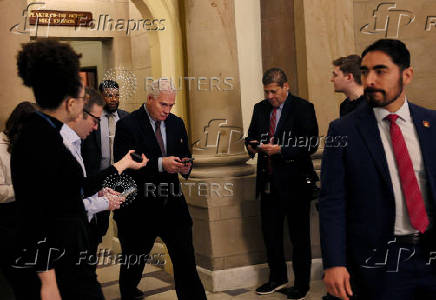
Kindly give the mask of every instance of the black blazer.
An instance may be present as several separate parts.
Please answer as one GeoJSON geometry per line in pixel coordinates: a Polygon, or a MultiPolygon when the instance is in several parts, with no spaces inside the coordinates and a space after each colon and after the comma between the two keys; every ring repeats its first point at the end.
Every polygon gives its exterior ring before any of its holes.
{"type": "MultiPolygon", "coordinates": [[[[282,146],[281,153],[272,156],[272,166],[273,172],[271,177],[271,181],[285,198],[292,194],[292,189],[296,186],[301,186],[307,176],[312,177],[316,176],[310,155],[317,151],[318,145],[316,141],[318,137],[318,126],[313,104],[304,99],[294,96],[290,92],[284,103],[279,122],[276,129],[274,137],[278,143],[282,146]]],[[[270,114],[273,108],[269,101],[265,99],[255,105],[251,122],[248,131],[247,143],[252,140],[256,140],[267,144],[270,119],[270,114]]],[[[268,176],[268,156],[259,152],[257,167],[256,194],[260,193],[268,176]]]]}
{"type": "Polygon", "coordinates": [[[18,250],[27,249],[26,253],[29,257],[24,256],[25,260],[17,263],[28,263],[38,255],[36,265],[31,266],[37,271],[42,271],[53,268],[58,264],[76,263],[74,257],[80,256],[80,251],[87,250],[88,246],[87,230],[88,222],[82,199],[84,181],[82,169],[68,149],[64,146],[62,138],[59,132],[63,124],[54,118],[34,113],[25,125],[12,150],[11,157],[11,173],[18,210],[18,250]],[[56,261],[57,256],[50,252],[52,248],[65,252],[61,259],[56,261]]]}
{"type": "MultiPolygon", "coordinates": [[[[114,216],[117,221],[124,219],[129,219],[136,216],[144,222],[153,222],[158,219],[159,224],[164,224],[193,225],[188,211],[186,202],[180,188],[180,184],[178,174],[173,174],[158,171],[158,158],[162,156],[160,148],[156,139],[154,131],[143,104],[139,109],[133,112],[128,116],[117,122],[116,134],[114,144],[114,158],[118,160],[124,156],[131,149],[136,150],[136,152],[145,154],[149,159],[148,164],[143,168],[137,171],[127,170],[126,174],[132,177],[136,182],[138,189],[138,194],[135,200],[128,206],[116,211],[114,216]],[[160,184],[162,187],[168,186],[169,191],[168,196],[158,196],[157,189],[160,184]],[[151,191],[152,187],[156,187],[156,193],[148,192],[146,195],[145,188],[148,184],[148,191],[151,191]]],[[[191,157],[191,153],[188,145],[188,137],[183,120],[171,113],[165,121],[167,141],[167,156],[187,157],[191,157]]]]}
{"type": "MultiPolygon", "coordinates": [[[[87,176],[92,176],[97,174],[100,170],[100,165],[102,157],[101,146],[101,130],[99,125],[97,130],[91,132],[91,133],[86,139],[82,141],[82,147],[81,152],[85,167],[87,176]]],[[[117,112],[120,119],[121,119],[130,114],[126,111],[118,109],[117,112]]]]}
{"type": "MultiPolygon", "coordinates": [[[[324,268],[328,268],[336,266],[360,266],[366,264],[366,260],[374,255],[374,250],[383,251],[389,241],[393,241],[395,217],[395,202],[392,184],[384,150],[375,116],[373,110],[365,103],[348,115],[331,123],[329,129],[328,136],[332,137],[330,145],[326,144],[322,162],[321,181],[322,185],[319,202],[321,244],[324,268]]],[[[409,103],[410,112],[416,129],[423,158],[428,187],[428,195],[430,207],[436,207],[436,161],[435,157],[436,149],[436,112],[409,103]]],[[[427,236],[433,243],[434,250],[436,237],[430,231],[427,236]]]]}

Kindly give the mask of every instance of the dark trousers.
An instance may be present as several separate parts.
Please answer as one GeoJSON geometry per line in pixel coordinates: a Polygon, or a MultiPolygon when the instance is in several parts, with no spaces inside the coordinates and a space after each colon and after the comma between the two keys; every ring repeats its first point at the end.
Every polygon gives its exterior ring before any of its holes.
{"type": "Polygon", "coordinates": [[[88,230],[89,252],[89,258],[88,262],[90,267],[93,271],[95,273],[99,262],[104,260],[103,256],[100,258],[97,253],[98,247],[102,240],[102,236],[99,230],[97,221],[95,217],[90,221],[90,222],[88,230]]]}
{"type": "MultiPolygon", "coordinates": [[[[81,265],[79,266],[71,264],[68,265],[56,267],[56,278],[59,291],[63,300],[105,300],[99,283],[97,282],[95,274],[87,265],[81,265]]],[[[12,279],[10,282],[16,298],[16,300],[40,300],[40,292],[41,284],[36,272],[30,269],[19,269],[9,268],[7,270],[8,278],[12,279]]]]}
{"type": "Polygon", "coordinates": [[[353,289],[355,296],[352,300],[436,300],[436,251],[433,252],[420,245],[414,245],[398,243],[390,243],[388,249],[384,249],[375,253],[374,257],[367,261],[367,265],[355,266],[350,268],[350,272],[353,289]]]}
{"type": "Polygon", "coordinates": [[[309,290],[311,269],[311,252],[310,229],[310,201],[307,196],[295,189],[293,195],[286,198],[280,196],[277,190],[272,185],[268,194],[264,192],[261,195],[261,214],[262,230],[267,254],[267,258],[270,271],[270,281],[279,282],[287,282],[287,270],[284,253],[283,240],[284,219],[287,218],[289,235],[292,245],[292,264],[295,277],[294,286],[303,291],[309,290]]]}
{"type": "Polygon", "coordinates": [[[175,289],[179,300],[206,300],[205,291],[197,273],[192,238],[192,230],[191,226],[169,226],[163,225],[162,229],[155,225],[145,228],[138,224],[138,220],[117,220],[118,235],[122,249],[122,253],[125,260],[121,265],[119,282],[122,299],[130,299],[133,292],[141,280],[144,267],[148,260],[150,263],[163,264],[162,258],[152,259],[148,256],[154,244],[156,237],[160,236],[167,247],[174,269],[175,289]]]}

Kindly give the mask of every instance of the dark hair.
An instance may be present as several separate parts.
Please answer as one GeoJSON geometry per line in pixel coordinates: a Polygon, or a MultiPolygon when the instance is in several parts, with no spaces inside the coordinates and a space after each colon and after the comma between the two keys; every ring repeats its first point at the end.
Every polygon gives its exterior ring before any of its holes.
{"type": "Polygon", "coordinates": [[[26,120],[32,113],[36,111],[35,105],[29,102],[25,101],[18,104],[15,108],[11,113],[6,122],[4,133],[8,138],[9,140],[8,152],[10,153],[13,145],[23,126],[26,120]]]}
{"type": "Polygon", "coordinates": [[[391,39],[380,39],[375,42],[369,46],[363,51],[361,55],[362,59],[366,56],[368,52],[377,51],[381,51],[390,57],[395,64],[399,66],[401,71],[405,69],[410,67],[410,53],[407,48],[405,44],[399,40],[391,39]]]}
{"type": "Polygon", "coordinates": [[[105,80],[99,84],[99,90],[102,94],[104,91],[104,89],[108,88],[112,88],[119,89],[119,86],[117,82],[112,80],[105,80]]]}
{"type": "MultiPolygon", "coordinates": [[[[95,89],[91,87],[85,87],[85,100],[83,109],[87,111],[91,111],[93,106],[95,105],[103,107],[105,104],[105,102],[100,92],[95,89]]],[[[83,118],[86,118],[86,113],[84,112],[83,118]]]]}
{"type": "Polygon", "coordinates": [[[278,68],[271,68],[265,72],[262,78],[262,82],[264,86],[267,85],[274,83],[278,84],[281,88],[288,80],[286,75],[284,71],[278,68]]]}
{"type": "Polygon", "coordinates": [[[333,65],[339,67],[340,70],[345,74],[352,74],[354,80],[357,84],[361,85],[361,72],[360,68],[361,60],[360,56],[354,54],[345,57],[341,57],[333,61],[333,65]]]}
{"type": "Polygon", "coordinates": [[[28,43],[22,45],[22,49],[18,54],[17,59],[18,75],[23,79],[24,85],[32,88],[38,105],[44,109],[57,109],[66,97],[77,97],[80,91],[82,84],[79,74],[80,68],[79,55],[67,44],[48,39],[46,40],[28,43]]]}

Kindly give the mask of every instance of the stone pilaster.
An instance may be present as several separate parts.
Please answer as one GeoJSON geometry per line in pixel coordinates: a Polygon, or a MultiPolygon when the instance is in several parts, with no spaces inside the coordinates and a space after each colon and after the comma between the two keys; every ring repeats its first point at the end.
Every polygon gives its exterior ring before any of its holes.
{"type": "Polygon", "coordinates": [[[205,271],[199,273],[208,289],[216,290],[212,283],[213,273],[219,270],[227,270],[232,268],[257,264],[265,261],[263,245],[260,232],[259,203],[255,198],[255,182],[254,167],[246,163],[248,159],[243,143],[244,131],[242,123],[240,77],[235,22],[235,7],[234,0],[218,0],[214,1],[194,0],[186,0],[185,4],[187,59],[187,76],[196,78],[193,82],[201,84],[188,86],[191,136],[193,141],[194,169],[189,180],[182,183],[194,222],[193,234],[198,266],[205,271]],[[215,81],[218,87],[212,86],[211,81],[215,81]]]}

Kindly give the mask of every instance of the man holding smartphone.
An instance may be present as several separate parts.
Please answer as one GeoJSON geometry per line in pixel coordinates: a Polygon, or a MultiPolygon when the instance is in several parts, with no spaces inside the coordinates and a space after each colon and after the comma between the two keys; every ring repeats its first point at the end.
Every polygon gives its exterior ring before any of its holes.
{"type": "Polygon", "coordinates": [[[268,264],[270,271],[269,281],[255,291],[261,295],[269,294],[287,287],[287,269],[284,255],[283,242],[283,228],[285,217],[288,222],[290,238],[293,246],[293,253],[292,257],[295,280],[294,284],[287,292],[288,299],[304,299],[309,289],[310,279],[311,261],[310,222],[310,205],[311,189],[306,188],[306,179],[314,173],[313,166],[310,155],[316,151],[318,146],[309,142],[317,139],[318,129],[316,117],[313,104],[290,93],[286,75],[281,69],[273,68],[265,72],[262,80],[266,98],[255,105],[251,122],[246,140],[248,152],[251,157],[258,153],[256,189],[256,195],[261,194],[261,212],[262,230],[267,253],[268,264]],[[299,143],[302,139],[306,143],[299,143]]]}
{"type": "MultiPolygon", "coordinates": [[[[147,98],[147,102],[138,109],[118,122],[114,145],[114,155],[116,160],[127,153],[129,149],[136,149],[137,153],[145,154],[150,160],[145,168],[137,171],[126,172],[136,181],[138,188],[138,196],[129,206],[123,207],[115,213],[114,217],[118,227],[118,234],[124,255],[128,257],[143,257],[149,253],[153,246],[157,236],[161,237],[168,249],[174,268],[175,287],[178,299],[186,299],[207,300],[204,289],[197,273],[192,238],[192,222],[185,199],[181,190],[178,173],[187,179],[192,169],[192,161],[188,143],[188,136],[182,119],[170,113],[175,103],[176,91],[171,81],[167,79],[160,79],[153,82],[151,90],[147,98]]],[[[137,286],[142,278],[142,274],[146,260],[141,260],[133,264],[125,264],[121,266],[119,283],[122,300],[138,299],[137,286]]]]}

